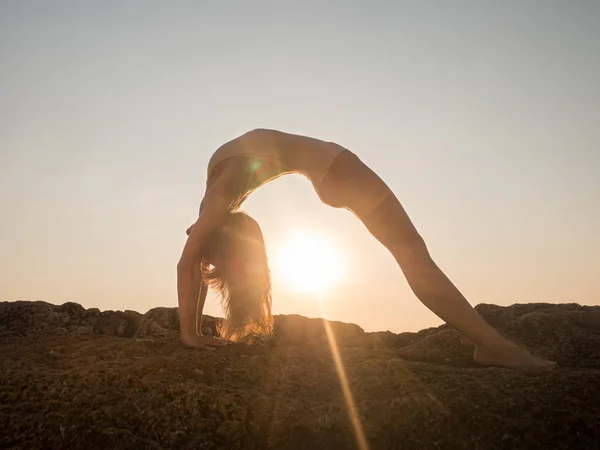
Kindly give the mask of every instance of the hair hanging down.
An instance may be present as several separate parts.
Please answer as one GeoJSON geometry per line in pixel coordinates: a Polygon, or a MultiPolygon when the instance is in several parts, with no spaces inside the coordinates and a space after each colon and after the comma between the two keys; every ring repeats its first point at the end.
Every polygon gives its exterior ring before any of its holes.
{"type": "Polygon", "coordinates": [[[271,282],[265,245],[261,229],[257,222],[245,213],[237,212],[229,214],[212,238],[210,255],[209,259],[212,266],[204,265],[202,277],[205,283],[220,293],[222,306],[226,320],[222,322],[217,331],[222,337],[235,341],[255,337],[261,338],[270,337],[273,332],[273,320],[271,306],[271,282]]]}

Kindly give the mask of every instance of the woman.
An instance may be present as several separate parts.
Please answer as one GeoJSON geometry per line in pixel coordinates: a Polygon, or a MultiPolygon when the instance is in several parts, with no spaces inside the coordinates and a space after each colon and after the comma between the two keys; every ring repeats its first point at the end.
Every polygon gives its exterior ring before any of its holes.
{"type": "Polygon", "coordinates": [[[230,339],[239,339],[250,333],[269,333],[272,325],[270,279],[263,236],[257,223],[246,214],[237,211],[249,194],[269,181],[289,173],[302,174],[310,180],[323,203],[336,208],[346,208],[361,220],[371,234],[391,252],[404,274],[412,290],[422,303],[443,320],[456,329],[475,346],[474,360],[480,364],[510,367],[552,367],[554,363],[536,357],[500,336],[472,307],[432,259],[424,242],[397,198],[385,183],[352,152],[334,143],[273,130],[259,129],[249,132],[221,146],[209,160],[206,191],[197,221],[187,230],[188,238],[177,267],[181,338],[185,346],[205,348],[227,345],[228,341],[197,333],[197,316],[201,317],[208,285],[220,291],[227,321],[221,334],[230,339]]]}

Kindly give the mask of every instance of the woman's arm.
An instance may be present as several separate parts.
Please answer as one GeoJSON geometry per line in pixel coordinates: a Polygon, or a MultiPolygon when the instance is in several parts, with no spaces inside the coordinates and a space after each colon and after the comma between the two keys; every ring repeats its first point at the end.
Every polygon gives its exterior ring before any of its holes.
{"type": "Polygon", "coordinates": [[[197,316],[202,314],[205,296],[201,291],[201,276],[200,266],[204,248],[210,235],[218,228],[230,210],[235,192],[232,188],[240,174],[240,164],[232,159],[231,163],[227,164],[207,189],[197,221],[187,230],[188,237],[177,266],[177,278],[178,300],[180,320],[180,332],[182,341],[188,345],[196,347],[204,347],[197,333],[197,316]]]}
{"type": "Polygon", "coordinates": [[[203,210],[198,219],[191,229],[177,266],[177,282],[181,340],[190,341],[197,335],[196,324],[196,316],[202,312],[198,311],[201,280],[200,262],[202,258],[202,250],[208,237],[220,224],[228,212],[228,204],[223,197],[213,192],[208,194],[205,198],[205,204],[203,210]]]}
{"type": "Polygon", "coordinates": [[[199,294],[196,307],[196,330],[197,334],[202,334],[202,322],[203,310],[208,290],[208,285],[203,281],[202,275],[207,268],[208,263],[203,257],[199,264],[198,270],[200,273],[200,283],[199,294]]]}

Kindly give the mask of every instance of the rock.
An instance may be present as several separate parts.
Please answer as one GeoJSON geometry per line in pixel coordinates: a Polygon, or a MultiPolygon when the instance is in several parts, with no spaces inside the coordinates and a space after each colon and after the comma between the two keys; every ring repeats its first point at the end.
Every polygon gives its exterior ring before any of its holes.
{"type": "Polygon", "coordinates": [[[470,355],[472,354],[472,349],[465,349],[460,343],[460,334],[454,330],[450,329],[442,329],[436,333],[432,333],[427,335],[422,339],[398,349],[398,355],[403,358],[407,359],[425,361],[438,361],[440,360],[451,361],[452,357],[470,355]]]}
{"type": "Polygon", "coordinates": [[[135,322],[131,320],[128,316],[121,312],[107,311],[106,312],[102,312],[95,322],[93,327],[94,333],[111,335],[119,337],[133,337],[137,329],[135,322]]]}
{"type": "Polygon", "coordinates": [[[298,315],[278,315],[274,317],[275,342],[279,344],[305,344],[309,342],[320,341],[327,341],[328,339],[326,324],[328,324],[332,333],[335,337],[336,341],[343,342],[355,341],[364,336],[364,330],[359,325],[333,321],[325,321],[324,319],[308,318],[298,315]]]}
{"type": "Polygon", "coordinates": [[[179,325],[178,310],[175,308],[158,307],[150,310],[142,316],[136,333],[136,337],[169,338],[177,338],[179,331],[179,325]]]}
{"type": "Polygon", "coordinates": [[[143,315],[135,311],[129,310],[125,310],[123,313],[134,325],[137,329],[141,323],[143,316],[143,315]]]}
{"type": "Polygon", "coordinates": [[[533,304],[517,304],[505,307],[485,304],[477,305],[476,310],[493,326],[508,338],[533,351],[540,356],[555,360],[561,364],[572,364],[579,360],[584,359],[600,366],[600,355],[597,349],[600,349],[600,307],[594,306],[583,306],[575,304],[558,304],[537,303],[533,304]]]}
{"type": "Polygon", "coordinates": [[[157,323],[158,326],[165,329],[179,331],[179,320],[178,309],[176,308],[157,307],[150,310],[143,316],[143,320],[151,320],[157,323]]]}
{"type": "Polygon", "coordinates": [[[101,313],[96,307],[87,310],[77,303],[69,302],[59,305],[54,305],[43,301],[29,302],[0,302],[0,335],[9,336],[22,336],[40,333],[55,333],[62,329],[79,334],[84,333],[84,329],[100,334],[107,334],[122,337],[132,337],[137,329],[142,316],[134,311],[105,311],[101,313]]]}
{"type": "Polygon", "coordinates": [[[4,302],[0,303],[0,332],[5,336],[24,336],[36,332],[51,332],[66,325],[70,324],[71,320],[69,313],[71,310],[76,316],[81,309],[71,306],[75,304],[66,304],[66,308],[40,301],[31,302],[21,301],[16,302],[4,302]]]}
{"type": "MultiPolygon", "coordinates": [[[[150,310],[142,316],[140,316],[138,328],[135,335],[137,337],[168,338],[173,339],[178,338],[180,329],[179,320],[178,308],[157,307],[150,310]]],[[[216,329],[219,319],[210,316],[204,315],[202,319],[202,333],[209,335],[217,335],[216,329]]]]}
{"type": "MultiPolygon", "coordinates": [[[[42,302],[0,302],[0,400],[2,404],[0,448],[44,448],[129,449],[133,448],[268,449],[357,448],[357,428],[371,449],[423,449],[596,448],[600,427],[599,377],[600,365],[600,308],[575,305],[481,305],[477,307],[502,333],[533,348],[536,354],[553,354],[564,365],[557,370],[534,371],[476,367],[471,360],[472,349],[460,346],[458,333],[446,325],[413,333],[367,332],[355,325],[296,316],[275,316],[276,340],[266,345],[237,344],[210,352],[187,348],[171,338],[178,334],[177,308],[154,308],[142,315],[133,311],[93,311],[72,303],[53,305],[42,302]],[[328,325],[336,338],[339,359],[334,359],[324,326],[328,325]],[[139,331],[150,336],[134,338],[139,331]]],[[[216,330],[221,319],[204,316],[203,332],[216,330]]]]}
{"type": "Polygon", "coordinates": [[[93,333],[93,329],[89,327],[80,325],[81,326],[76,326],[71,329],[70,331],[76,334],[88,334],[93,333]]]}

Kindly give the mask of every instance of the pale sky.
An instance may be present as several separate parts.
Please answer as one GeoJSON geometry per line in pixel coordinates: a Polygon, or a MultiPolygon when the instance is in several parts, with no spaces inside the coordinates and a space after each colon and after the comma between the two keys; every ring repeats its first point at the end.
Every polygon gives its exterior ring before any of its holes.
{"type": "MultiPolygon", "coordinates": [[[[424,237],[435,260],[472,303],[572,302],[591,305],[600,303],[600,24],[600,1],[479,1],[218,1],[60,1],[0,0],[0,300],[73,301],[92,308],[145,311],[155,306],[176,306],[176,266],[185,238],[184,230],[195,220],[205,184],[208,158],[219,145],[254,127],[273,128],[337,142],[358,154],[396,193],[424,237]]],[[[350,213],[322,205],[304,177],[288,176],[269,184],[250,198],[243,208],[260,222],[271,256],[296,228],[330,239],[345,262],[343,278],[325,294],[323,312],[312,294],[296,293],[282,280],[274,276],[274,313],[316,316],[356,323],[368,330],[412,331],[441,323],[412,293],[392,257],[350,213]]],[[[215,296],[208,298],[205,314],[221,315],[215,296]]]]}

